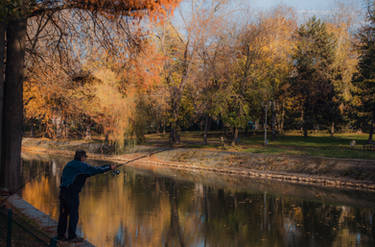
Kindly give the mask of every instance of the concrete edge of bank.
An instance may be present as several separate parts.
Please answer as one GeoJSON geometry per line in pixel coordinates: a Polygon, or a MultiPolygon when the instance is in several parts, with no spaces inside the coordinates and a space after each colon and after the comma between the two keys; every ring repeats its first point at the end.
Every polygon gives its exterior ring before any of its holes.
{"type": "Polygon", "coordinates": [[[375,183],[368,181],[350,180],[348,179],[332,178],[320,176],[290,173],[286,173],[269,171],[261,171],[252,169],[218,168],[213,168],[182,164],[184,163],[179,164],[176,162],[170,163],[146,160],[138,161],[133,164],[146,167],[151,165],[171,168],[181,170],[186,170],[194,172],[199,171],[209,172],[213,172],[219,174],[234,176],[239,176],[253,178],[267,179],[284,182],[298,184],[313,185],[327,187],[332,187],[342,189],[348,189],[375,192],[375,183]]]}
{"type": "MultiPolygon", "coordinates": [[[[57,222],[48,215],[44,213],[37,209],[26,201],[20,196],[15,194],[8,198],[5,202],[7,206],[13,210],[15,214],[23,218],[28,222],[27,226],[31,232],[50,244],[52,239],[56,237],[57,222]]],[[[95,247],[94,245],[86,240],[80,243],[60,242],[62,241],[57,242],[57,246],[68,247],[95,247]]],[[[81,232],[79,228],[77,232],[81,232]]]]}

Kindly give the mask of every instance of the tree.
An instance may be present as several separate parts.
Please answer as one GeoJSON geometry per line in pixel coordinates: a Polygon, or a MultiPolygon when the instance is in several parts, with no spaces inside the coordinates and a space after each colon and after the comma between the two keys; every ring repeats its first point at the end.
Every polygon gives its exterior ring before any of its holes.
{"type": "MultiPolygon", "coordinates": [[[[74,11],[78,13],[87,13],[94,21],[97,16],[103,16],[110,20],[114,20],[127,16],[139,17],[148,13],[152,13],[153,17],[164,13],[169,10],[179,2],[179,0],[162,0],[156,1],[152,0],[134,1],[125,0],[115,1],[111,0],[61,1],[52,1],[20,0],[16,1],[6,0],[0,3],[1,14],[0,19],[0,43],[0,57],[5,57],[5,63],[0,66],[0,68],[5,67],[5,77],[4,84],[0,85],[2,89],[4,100],[0,103],[3,113],[1,117],[2,128],[1,133],[1,170],[0,187],[8,188],[10,192],[15,192],[20,183],[20,157],[22,133],[23,115],[22,92],[24,76],[25,52],[25,47],[27,36],[27,24],[28,20],[38,16],[43,16],[46,20],[54,22],[51,16],[59,13],[63,13],[59,17],[64,18],[64,14],[74,11]],[[4,38],[6,34],[7,46],[5,47],[4,38]]],[[[66,33],[61,29],[61,34],[60,39],[66,33]]],[[[59,47],[59,38],[56,47],[59,47]]],[[[76,15],[78,19],[82,15],[76,15]]]]}
{"type": "Polygon", "coordinates": [[[270,102],[271,121],[272,137],[275,137],[276,132],[282,133],[284,128],[284,122],[286,102],[288,96],[288,90],[290,86],[289,79],[291,73],[293,69],[293,63],[291,55],[295,43],[293,39],[293,32],[296,28],[296,20],[293,12],[291,9],[281,6],[279,6],[269,14],[269,16],[262,17],[259,21],[258,28],[263,31],[263,54],[261,60],[261,64],[260,68],[265,72],[262,80],[264,81],[263,90],[263,103],[270,102]]]}
{"type": "Polygon", "coordinates": [[[183,117],[181,111],[183,106],[182,101],[184,97],[184,93],[187,89],[187,85],[194,65],[194,60],[196,57],[196,46],[194,41],[192,38],[192,33],[189,31],[185,37],[168,21],[163,27],[159,36],[160,40],[160,49],[165,58],[162,73],[162,77],[168,92],[168,98],[166,99],[168,103],[170,129],[170,136],[169,141],[171,144],[178,143],[180,141],[178,133],[178,123],[183,117]]]}
{"type": "Polygon", "coordinates": [[[226,84],[221,96],[223,100],[221,113],[224,123],[233,129],[233,134],[232,145],[238,144],[239,129],[245,127],[248,121],[259,111],[261,102],[261,86],[264,82],[262,76],[264,72],[260,68],[260,62],[263,54],[262,45],[263,38],[261,35],[262,30],[258,29],[256,25],[252,24],[244,26],[238,33],[232,35],[232,39],[227,40],[232,44],[229,49],[228,58],[230,62],[227,68],[228,72],[226,75],[226,84]]]}
{"type": "Polygon", "coordinates": [[[305,24],[301,25],[297,31],[297,43],[294,55],[295,75],[292,81],[293,96],[299,98],[302,110],[301,115],[303,134],[306,138],[308,134],[308,130],[320,124],[324,123],[324,119],[327,119],[335,110],[337,106],[333,101],[335,94],[333,82],[335,77],[334,68],[336,41],[333,35],[328,32],[325,23],[314,17],[305,24]]]}
{"type": "Polygon", "coordinates": [[[327,28],[329,32],[333,34],[336,40],[335,58],[333,66],[334,73],[334,77],[332,81],[334,93],[331,103],[334,107],[330,107],[330,111],[327,119],[329,126],[329,133],[333,136],[336,128],[345,124],[350,120],[347,112],[353,99],[352,90],[353,92],[353,75],[357,72],[358,58],[358,53],[355,46],[354,36],[351,31],[352,24],[349,13],[346,18],[339,18],[335,21],[328,23],[327,28]]]}
{"type": "Polygon", "coordinates": [[[228,58],[230,59],[231,45],[228,39],[228,27],[225,22],[228,15],[224,10],[226,0],[211,1],[211,5],[207,5],[207,7],[200,9],[199,13],[194,16],[195,23],[193,31],[197,40],[197,48],[198,60],[195,73],[196,75],[192,84],[194,108],[198,119],[203,119],[204,130],[203,135],[203,141],[207,146],[208,140],[209,122],[213,119],[218,119],[219,115],[219,107],[221,99],[219,98],[220,92],[218,92],[224,88],[225,74],[227,70],[228,58]]]}
{"type": "Polygon", "coordinates": [[[373,142],[373,137],[375,121],[375,73],[374,69],[375,63],[375,9],[374,2],[370,2],[368,8],[368,24],[362,27],[358,35],[360,44],[359,45],[359,72],[354,81],[356,88],[356,96],[358,115],[357,117],[363,129],[369,129],[369,136],[368,141],[369,143],[373,142]]]}
{"type": "Polygon", "coordinates": [[[264,114],[262,108],[268,108],[270,101],[272,115],[271,120],[273,133],[276,134],[276,124],[281,130],[283,127],[283,115],[284,101],[287,96],[285,92],[289,82],[289,76],[292,66],[290,54],[293,46],[292,38],[291,34],[296,25],[294,20],[293,13],[290,9],[280,6],[268,15],[264,15],[258,18],[254,23],[243,26],[235,36],[232,54],[235,54],[233,65],[228,67],[231,69],[231,76],[228,81],[227,103],[226,118],[234,129],[234,135],[233,144],[237,143],[238,133],[238,129],[245,127],[249,120],[255,121],[261,119],[264,114]]]}

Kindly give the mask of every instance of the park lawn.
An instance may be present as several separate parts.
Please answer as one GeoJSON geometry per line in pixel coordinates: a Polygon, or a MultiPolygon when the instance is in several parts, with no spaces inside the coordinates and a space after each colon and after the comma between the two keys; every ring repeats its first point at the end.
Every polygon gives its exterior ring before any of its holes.
{"type": "MultiPolygon", "coordinates": [[[[263,153],[266,154],[279,154],[294,155],[313,156],[337,158],[370,159],[375,159],[375,151],[363,151],[362,146],[367,143],[368,134],[339,133],[332,137],[328,134],[322,133],[313,134],[306,138],[296,133],[286,133],[285,135],[276,137],[274,140],[269,140],[269,144],[266,146],[263,145],[264,141],[262,133],[255,135],[241,135],[239,143],[237,146],[230,145],[230,140],[226,140],[224,147],[220,144],[220,137],[223,136],[222,132],[209,132],[208,139],[208,145],[203,145],[202,132],[198,131],[180,132],[181,138],[181,142],[178,146],[215,150],[222,150],[238,152],[263,153]],[[355,147],[351,148],[349,143],[353,140],[357,141],[355,147]]],[[[164,135],[158,134],[151,134],[146,136],[147,143],[168,143],[168,133],[164,135]]]]}

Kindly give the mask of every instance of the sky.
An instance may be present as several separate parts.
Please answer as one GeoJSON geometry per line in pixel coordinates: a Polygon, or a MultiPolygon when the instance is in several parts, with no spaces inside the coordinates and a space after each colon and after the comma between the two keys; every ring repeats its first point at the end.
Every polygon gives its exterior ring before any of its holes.
{"type": "Polygon", "coordinates": [[[288,6],[293,7],[298,11],[314,11],[318,12],[330,10],[330,9],[334,8],[337,3],[351,4],[357,7],[365,6],[366,0],[340,0],[342,1],[334,0],[246,0],[250,6],[252,6],[256,9],[267,9],[276,6],[280,4],[288,5],[288,6]]]}
{"type": "Polygon", "coordinates": [[[281,4],[294,8],[297,13],[300,17],[306,16],[315,16],[323,18],[328,15],[336,9],[339,4],[343,4],[351,7],[355,10],[364,10],[366,5],[367,0],[236,0],[239,2],[244,2],[253,9],[258,10],[262,10],[264,11],[275,7],[281,4]]]}
{"type": "MultiPolygon", "coordinates": [[[[282,5],[293,8],[297,15],[299,23],[303,23],[308,19],[313,16],[324,19],[333,14],[338,8],[339,4],[343,4],[345,6],[350,6],[350,10],[355,11],[358,18],[358,22],[359,24],[364,21],[366,5],[367,0],[229,0],[230,2],[229,6],[227,6],[227,11],[234,11],[238,12],[238,21],[250,14],[255,16],[256,13],[265,12],[273,9],[280,5],[282,5]]],[[[181,12],[185,19],[188,19],[188,13],[191,6],[191,1],[202,1],[200,0],[183,0],[180,6],[175,13],[175,17],[174,18],[176,22],[181,24],[181,12]]]]}

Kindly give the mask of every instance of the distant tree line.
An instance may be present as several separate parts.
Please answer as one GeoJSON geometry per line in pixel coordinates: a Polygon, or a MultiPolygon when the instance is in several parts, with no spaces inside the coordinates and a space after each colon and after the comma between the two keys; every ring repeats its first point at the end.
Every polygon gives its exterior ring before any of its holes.
{"type": "MultiPolygon", "coordinates": [[[[50,138],[87,137],[100,134],[120,151],[124,146],[143,142],[145,132],[168,132],[171,144],[179,142],[179,131],[185,129],[203,131],[202,139],[206,144],[208,132],[213,128],[226,130],[234,146],[238,141],[239,132],[252,129],[266,124],[274,137],[288,130],[300,130],[305,137],[313,130],[327,130],[332,136],[338,131],[361,131],[369,133],[369,142],[373,141],[375,113],[375,10],[372,2],[368,4],[367,23],[358,30],[354,30],[353,13],[345,6],[324,21],[314,17],[299,25],[292,9],[280,6],[274,10],[240,25],[228,22],[234,17],[225,8],[226,1],[202,1],[191,2],[191,13],[187,13],[182,27],[177,28],[169,19],[147,27],[148,23],[123,21],[121,30],[104,19],[98,19],[103,26],[110,26],[103,35],[107,36],[92,40],[97,32],[95,25],[84,21],[80,27],[84,32],[72,39],[62,56],[52,49],[39,47],[40,59],[28,60],[24,92],[25,130],[33,134],[41,134],[50,138]]],[[[37,19],[29,24],[31,29],[37,32],[39,23],[37,19]]],[[[53,26],[47,26],[43,32],[53,32],[53,26]]],[[[49,43],[41,38],[38,44],[49,43]]]]}

